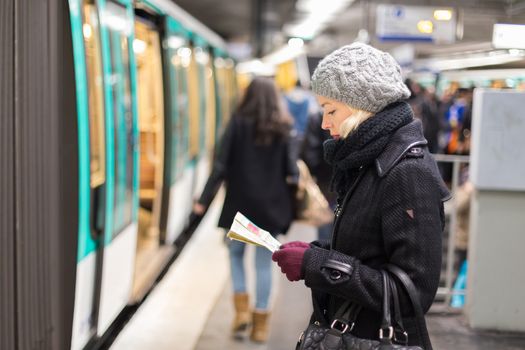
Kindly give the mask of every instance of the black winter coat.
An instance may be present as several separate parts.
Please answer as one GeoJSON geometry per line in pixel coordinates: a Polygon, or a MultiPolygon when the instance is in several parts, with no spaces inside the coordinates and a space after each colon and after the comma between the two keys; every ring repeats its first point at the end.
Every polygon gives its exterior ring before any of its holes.
{"type": "MultiPolygon", "coordinates": [[[[377,340],[381,321],[382,287],[380,268],[387,263],[396,265],[404,270],[411,278],[420,294],[421,304],[426,312],[431,305],[438,287],[441,267],[442,235],[444,220],[443,202],[449,198],[449,193],[440,176],[435,161],[427,149],[420,121],[415,120],[396,131],[385,148],[375,161],[375,166],[364,169],[350,196],[341,215],[339,227],[333,235],[331,245],[314,241],[315,247],[306,251],[303,262],[303,270],[306,285],[312,289],[314,296],[326,311],[327,319],[332,320],[335,312],[346,299],[363,306],[352,333],[359,337],[377,340]]],[[[409,345],[423,345],[415,329],[415,322],[407,293],[400,293],[405,327],[409,335],[409,345]]],[[[398,285],[398,290],[403,291],[402,285],[398,285]]]]}
{"type": "Polygon", "coordinates": [[[255,145],[254,140],[254,121],[242,116],[234,115],[229,123],[221,140],[212,171],[199,201],[202,205],[209,206],[222,182],[225,181],[226,195],[218,226],[224,228],[230,228],[235,215],[239,211],[256,224],[274,235],[286,232],[292,220],[292,209],[288,186],[286,180],[288,176],[295,178],[299,175],[296,163],[296,151],[292,150],[289,139],[276,139],[269,145],[255,145]]]}

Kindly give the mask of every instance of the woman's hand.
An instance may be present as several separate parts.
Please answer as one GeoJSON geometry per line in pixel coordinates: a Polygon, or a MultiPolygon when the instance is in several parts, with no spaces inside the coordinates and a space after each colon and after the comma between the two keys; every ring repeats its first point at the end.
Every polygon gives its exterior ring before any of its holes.
{"type": "MultiPolygon", "coordinates": [[[[281,268],[281,270],[286,276],[289,281],[298,281],[304,278],[302,271],[302,267],[304,254],[306,250],[310,248],[309,244],[303,245],[301,246],[291,246],[286,247],[283,245],[278,251],[274,252],[272,256],[272,260],[276,262],[281,268]]],[[[292,243],[306,243],[304,242],[289,242],[292,243]]]]}
{"type": "Polygon", "coordinates": [[[197,202],[193,205],[193,213],[197,215],[202,216],[206,210],[206,206],[203,205],[197,202]]]}

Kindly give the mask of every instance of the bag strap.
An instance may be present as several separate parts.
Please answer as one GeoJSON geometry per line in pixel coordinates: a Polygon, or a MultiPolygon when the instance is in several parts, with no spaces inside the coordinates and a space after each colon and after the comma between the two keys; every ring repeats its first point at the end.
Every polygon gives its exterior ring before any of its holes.
{"type": "Polygon", "coordinates": [[[394,341],[406,345],[408,344],[408,335],[403,325],[401,309],[399,300],[399,296],[396,283],[391,277],[389,280],[390,284],[390,288],[391,292],[394,311],[394,318],[393,322],[394,332],[394,341]]]}
{"type": "Polygon", "coordinates": [[[327,322],[326,318],[313,292],[312,293],[312,298],[313,302],[314,314],[316,321],[321,322],[330,326],[330,327],[338,329],[343,332],[350,331],[352,330],[358,315],[362,308],[361,306],[350,301],[346,300],[339,308],[335,313],[334,318],[331,322],[327,322]]]}
{"type": "Polygon", "coordinates": [[[419,293],[415,287],[411,279],[403,270],[396,266],[391,264],[388,264],[384,267],[390,272],[401,282],[408,294],[415,314],[416,320],[416,327],[421,338],[424,344],[424,350],[432,350],[429,336],[424,316],[423,310],[420,303],[419,293]]]}
{"type": "Polygon", "coordinates": [[[386,344],[391,344],[394,336],[394,331],[392,326],[391,317],[391,312],[390,301],[391,297],[390,290],[390,279],[387,272],[384,270],[380,270],[382,277],[383,296],[382,305],[382,316],[381,325],[379,331],[379,339],[381,343],[386,344]]]}

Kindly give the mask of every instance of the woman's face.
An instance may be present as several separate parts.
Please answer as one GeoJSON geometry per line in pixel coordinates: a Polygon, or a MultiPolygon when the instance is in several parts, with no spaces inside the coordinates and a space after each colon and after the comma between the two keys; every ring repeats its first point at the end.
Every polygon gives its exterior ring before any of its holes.
{"type": "Polygon", "coordinates": [[[344,103],[331,99],[321,96],[317,95],[317,99],[319,103],[323,109],[322,129],[329,131],[331,136],[335,139],[339,139],[341,135],[340,134],[340,127],[343,122],[352,115],[351,109],[344,103]]]}

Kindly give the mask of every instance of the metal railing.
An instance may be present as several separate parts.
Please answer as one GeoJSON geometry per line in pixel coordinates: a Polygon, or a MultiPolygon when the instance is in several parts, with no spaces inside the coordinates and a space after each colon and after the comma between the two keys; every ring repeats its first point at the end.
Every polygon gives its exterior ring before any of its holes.
{"type": "Polygon", "coordinates": [[[452,194],[452,205],[450,206],[448,232],[448,237],[446,259],[445,286],[438,288],[437,296],[444,296],[444,305],[450,305],[451,297],[455,294],[465,294],[462,292],[454,292],[452,287],[454,282],[454,267],[457,224],[457,206],[455,202],[454,196],[459,186],[460,164],[467,164],[471,161],[469,156],[450,155],[440,154],[432,154],[438,163],[452,163],[452,176],[450,189],[452,194]]]}

